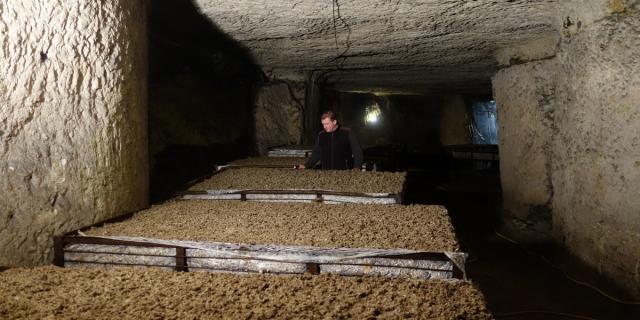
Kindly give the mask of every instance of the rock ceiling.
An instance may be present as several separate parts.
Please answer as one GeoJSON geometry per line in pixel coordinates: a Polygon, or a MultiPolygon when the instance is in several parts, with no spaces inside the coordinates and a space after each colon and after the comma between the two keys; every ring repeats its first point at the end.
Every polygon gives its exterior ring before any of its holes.
{"type": "Polygon", "coordinates": [[[328,83],[343,90],[424,91],[446,90],[460,92],[490,92],[490,78],[498,67],[494,55],[497,50],[548,36],[557,32],[553,17],[557,1],[489,0],[464,1],[460,0],[391,1],[387,0],[194,0],[200,11],[223,32],[250,49],[257,62],[269,74],[289,76],[308,71],[327,71],[328,83]]]}

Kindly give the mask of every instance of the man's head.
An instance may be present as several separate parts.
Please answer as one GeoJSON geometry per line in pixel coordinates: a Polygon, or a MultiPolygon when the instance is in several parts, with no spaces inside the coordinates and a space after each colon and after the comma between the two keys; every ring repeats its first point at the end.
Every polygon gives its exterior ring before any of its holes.
{"type": "Polygon", "coordinates": [[[332,132],[336,130],[338,126],[338,125],[335,113],[331,111],[326,111],[328,112],[323,113],[321,117],[321,122],[326,133],[327,132],[332,132]]]}

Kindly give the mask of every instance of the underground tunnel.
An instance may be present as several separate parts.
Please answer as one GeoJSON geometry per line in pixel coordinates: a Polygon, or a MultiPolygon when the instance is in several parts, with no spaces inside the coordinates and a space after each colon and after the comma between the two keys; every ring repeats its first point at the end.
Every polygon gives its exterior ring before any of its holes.
{"type": "Polygon", "coordinates": [[[70,1],[63,6],[47,1],[1,0],[0,5],[0,191],[0,297],[0,319],[152,317],[279,318],[582,319],[636,319],[640,314],[640,29],[639,0],[436,1],[337,0],[237,1],[205,0],[70,1]],[[322,150],[321,137],[341,132],[350,137],[349,170],[326,170],[324,161],[306,163],[322,150]],[[327,110],[337,115],[335,132],[323,128],[327,110]],[[155,303],[158,296],[183,303],[155,303]],[[168,283],[176,287],[175,293],[161,290],[168,283]]]}

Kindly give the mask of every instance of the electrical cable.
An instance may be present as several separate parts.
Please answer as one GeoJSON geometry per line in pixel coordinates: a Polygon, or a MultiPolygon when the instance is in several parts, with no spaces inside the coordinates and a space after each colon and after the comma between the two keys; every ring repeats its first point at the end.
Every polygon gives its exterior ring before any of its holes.
{"type": "Polygon", "coordinates": [[[335,42],[336,54],[338,54],[339,50],[338,40],[337,35],[336,14],[336,8],[335,10],[336,4],[336,0],[332,0],[332,8],[333,22],[334,36],[335,42]]]}
{"type": "Polygon", "coordinates": [[[337,63],[337,68],[342,69],[345,61],[347,57],[345,55],[350,49],[351,45],[350,41],[352,30],[350,25],[346,21],[342,15],[339,0],[332,0],[332,12],[333,22],[334,36],[336,52],[336,57],[332,60],[336,61],[342,58],[341,62],[337,63]],[[347,36],[345,41],[346,45],[345,49],[340,53],[338,41],[337,28],[337,23],[339,20],[347,30],[347,36]]]}
{"type": "Polygon", "coordinates": [[[527,253],[531,255],[536,256],[555,269],[561,271],[564,276],[571,281],[577,284],[591,289],[597,292],[604,297],[608,299],[617,303],[627,305],[640,306],[640,302],[636,301],[627,301],[616,298],[609,294],[605,292],[601,289],[593,285],[583,281],[578,280],[572,277],[562,268],[554,264],[542,255],[532,252],[524,246],[518,242],[496,231],[495,230],[495,234],[502,239],[512,243],[519,246],[527,253]]]}

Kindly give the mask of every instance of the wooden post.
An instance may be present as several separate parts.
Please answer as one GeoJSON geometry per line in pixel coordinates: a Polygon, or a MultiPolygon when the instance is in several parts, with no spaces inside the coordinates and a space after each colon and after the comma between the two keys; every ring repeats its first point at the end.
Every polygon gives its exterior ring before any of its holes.
{"type": "Polygon", "coordinates": [[[175,270],[178,271],[183,272],[187,272],[188,270],[186,253],[186,249],[183,247],[177,247],[175,248],[176,252],[176,263],[175,270]]]}
{"type": "Polygon", "coordinates": [[[320,274],[320,265],[317,263],[306,263],[306,273],[314,275],[316,275],[320,274]]]}
{"type": "Polygon", "coordinates": [[[64,236],[57,236],[55,237],[54,238],[54,262],[53,260],[54,265],[60,267],[64,267],[65,262],[64,259],[64,247],[65,245],[64,240],[64,236]]]}

